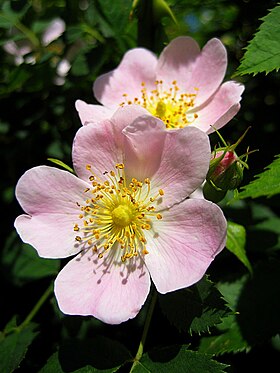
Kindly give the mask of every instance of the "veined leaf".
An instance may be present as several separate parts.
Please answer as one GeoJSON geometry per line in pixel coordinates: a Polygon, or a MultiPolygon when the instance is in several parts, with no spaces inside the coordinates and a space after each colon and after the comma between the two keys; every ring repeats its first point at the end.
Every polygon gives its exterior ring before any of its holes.
{"type": "Polygon", "coordinates": [[[280,194],[280,155],[277,155],[275,160],[268,166],[266,167],[264,172],[260,174],[256,175],[256,179],[252,181],[247,185],[240,189],[244,189],[239,193],[237,198],[241,199],[250,197],[255,198],[263,196],[270,197],[276,194],[280,194]]]}
{"type": "Polygon", "coordinates": [[[133,373],[150,373],[154,372],[159,373],[181,372],[196,373],[206,372],[213,373],[223,373],[225,368],[229,365],[222,364],[212,359],[211,355],[204,354],[194,351],[188,350],[186,345],[181,346],[172,346],[155,350],[143,355],[139,362],[132,370],[133,373]]]}
{"type": "Polygon", "coordinates": [[[246,232],[245,228],[241,225],[228,221],[227,232],[227,240],[226,245],[227,249],[231,252],[246,266],[248,270],[252,273],[252,268],[250,263],[247,257],[245,249],[246,239],[246,232]]]}
{"type": "Polygon", "coordinates": [[[187,331],[191,333],[198,333],[209,332],[209,328],[221,322],[222,317],[229,313],[230,311],[225,304],[220,293],[211,281],[204,277],[196,284],[190,287],[163,295],[159,295],[159,302],[162,310],[171,324],[175,326],[178,330],[187,331]]]}
{"type": "Polygon", "coordinates": [[[253,73],[255,75],[260,72],[264,72],[268,73],[274,70],[278,71],[280,67],[280,24],[279,20],[280,16],[280,6],[278,5],[267,15],[261,19],[263,22],[254,37],[250,42],[238,68],[237,72],[241,75],[253,73]]]}
{"type": "MultiPolygon", "coordinates": [[[[37,324],[31,323],[21,330],[17,331],[11,332],[7,335],[1,333],[0,350],[0,372],[12,372],[18,368],[21,362],[25,356],[29,346],[38,333],[34,330],[37,328],[37,324]]],[[[15,319],[10,322],[8,327],[4,329],[8,331],[12,330],[12,324],[14,324],[14,329],[16,327],[15,319]]]]}

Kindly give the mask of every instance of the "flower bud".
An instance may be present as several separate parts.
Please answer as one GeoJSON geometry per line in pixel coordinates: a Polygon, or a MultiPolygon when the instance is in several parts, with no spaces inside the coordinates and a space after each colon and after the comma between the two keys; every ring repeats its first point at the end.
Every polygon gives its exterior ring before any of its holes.
{"type": "Polygon", "coordinates": [[[206,179],[208,182],[212,182],[216,187],[224,191],[236,189],[240,184],[243,178],[243,173],[244,165],[240,162],[239,158],[235,152],[230,150],[222,149],[215,151],[210,162],[210,167],[206,179]]]}
{"type": "Polygon", "coordinates": [[[234,190],[239,186],[243,179],[243,172],[244,168],[249,168],[246,162],[248,157],[248,152],[239,157],[234,150],[244,137],[248,130],[248,128],[235,144],[231,145],[227,145],[220,135],[219,135],[225,146],[216,149],[212,152],[212,156],[209,168],[203,188],[204,197],[216,203],[222,200],[225,196],[228,190],[234,190]],[[241,159],[245,157],[245,161],[241,159]]]}

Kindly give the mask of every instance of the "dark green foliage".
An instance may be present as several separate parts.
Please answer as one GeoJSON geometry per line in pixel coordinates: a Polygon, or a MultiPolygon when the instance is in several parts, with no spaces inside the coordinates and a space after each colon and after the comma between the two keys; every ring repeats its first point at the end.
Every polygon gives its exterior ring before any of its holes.
{"type": "MultiPolygon", "coordinates": [[[[129,372],[139,345],[149,305],[148,300],[136,318],[120,325],[106,325],[93,318],[64,315],[59,311],[54,297],[46,298],[40,309],[28,320],[31,311],[67,260],[49,260],[39,258],[33,248],[21,242],[13,227],[15,219],[22,211],[14,196],[17,180],[29,168],[43,164],[59,167],[72,166],[71,155],[72,142],[76,132],[81,126],[74,102],[79,98],[89,103],[96,103],[92,90],[92,85],[96,77],[116,67],[127,49],[139,46],[148,46],[158,54],[170,40],[180,35],[191,35],[202,46],[212,37],[219,37],[227,47],[229,63],[226,80],[237,71],[236,79],[246,85],[239,114],[220,132],[232,145],[250,125],[252,128],[241,145],[240,154],[247,153],[247,146],[260,151],[249,155],[249,170],[244,170],[244,178],[237,199],[229,196],[221,204],[229,224],[227,247],[210,266],[208,275],[195,285],[169,294],[159,295],[142,357],[134,366],[133,372],[174,372],[205,373],[268,371],[267,361],[279,365],[279,346],[277,339],[280,333],[280,276],[279,157],[274,158],[279,152],[279,104],[280,78],[276,71],[279,67],[279,21],[279,6],[276,1],[176,0],[166,1],[176,19],[177,24],[167,10],[153,13],[152,2],[139,0],[41,1],[10,0],[0,2],[0,151],[2,166],[0,182],[1,198],[1,246],[0,259],[1,301],[0,372],[58,373],[79,372],[129,372]],[[52,20],[58,17],[65,22],[65,32],[49,45],[43,45],[42,36],[52,20]],[[4,49],[6,42],[15,42],[18,47],[29,45],[30,51],[19,61],[4,49]],[[66,58],[69,63],[69,71],[63,76],[59,76],[58,65],[66,58]]],[[[219,140],[214,133],[210,138],[211,145],[217,145],[219,140]]]]}

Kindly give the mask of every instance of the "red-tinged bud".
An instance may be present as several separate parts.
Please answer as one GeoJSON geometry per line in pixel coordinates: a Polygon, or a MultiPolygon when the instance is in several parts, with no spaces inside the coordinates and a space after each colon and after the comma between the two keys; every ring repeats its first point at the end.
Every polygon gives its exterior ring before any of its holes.
{"type": "Polygon", "coordinates": [[[243,170],[246,165],[243,161],[241,161],[235,152],[230,150],[222,149],[222,150],[215,151],[210,162],[210,167],[207,175],[206,180],[213,183],[216,187],[224,191],[236,189],[240,184],[243,178],[243,170]]]}
{"type": "Polygon", "coordinates": [[[239,186],[243,179],[243,174],[244,168],[248,168],[247,162],[248,152],[239,157],[234,150],[244,137],[248,130],[245,131],[245,132],[235,144],[231,145],[227,145],[223,139],[222,140],[226,146],[218,148],[212,153],[212,155],[210,162],[209,170],[206,177],[206,181],[203,188],[204,197],[216,203],[222,200],[225,196],[228,190],[234,190],[239,186]]]}

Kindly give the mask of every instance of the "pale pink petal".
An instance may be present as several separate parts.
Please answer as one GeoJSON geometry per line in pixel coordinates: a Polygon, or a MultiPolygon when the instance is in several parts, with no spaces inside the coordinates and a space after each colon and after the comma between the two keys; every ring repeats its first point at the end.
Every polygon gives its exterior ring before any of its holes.
{"type": "Polygon", "coordinates": [[[154,225],[153,229],[146,234],[147,244],[149,254],[145,255],[145,262],[155,285],[158,291],[162,294],[192,285],[201,279],[214,258],[225,246],[227,222],[221,210],[217,205],[205,200],[188,199],[178,205],[173,206],[170,210],[162,212],[163,219],[154,225]]]}
{"type": "Polygon", "coordinates": [[[144,181],[145,178],[151,178],[158,169],[162,160],[162,154],[165,141],[167,134],[164,123],[159,119],[150,115],[146,115],[136,118],[134,122],[123,130],[124,140],[124,151],[125,149],[124,161],[126,168],[126,174],[128,179],[135,178],[144,181]]]}
{"type": "Polygon", "coordinates": [[[162,129],[162,122],[155,118],[149,116],[136,119],[134,123],[123,130],[126,137],[125,150],[125,157],[129,175],[133,176],[142,180],[147,177],[151,178],[153,191],[163,189],[165,194],[161,202],[160,209],[171,206],[175,203],[179,202],[185,198],[202,184],[208,170],[211,155],[209,139],[207,135],[201,131],[193,127],[186,127],[182,129],[173,131],[162,129]]]}
{"type": "Polygon", "coordinates": [[[62,35],[65,30],[65,23],[62,19],[58,18],[54,19],[53,19],[45,31],[42,36],[42,45],[45,46],[49,45],[51,42],[57,39],[62,35]]]}
{"type": "Polygon", "coordinates": [[[191,78],[192,71],[195,63],[198,57],[200,52],[200,48],[196,41],[190,37],[186,36],[181,36],[174,39],[165,47],[160,56],[158,62],[156,73],[158,79],[162,79],[164,84],[168,86],[175,80],[178,82],[182,89],[185,89],[187,83],[191,78]]]}
{"type": "Polygon", "coordinates": [[[76,109],[78,112],[81,121],[84,126],[88,123],[99,122],[111,118],[114,112],[114,110],[105,107],[101,105],[97,105],[89,104],[81,100],[77,100],[75,104],[76,109]]]}
{"type": "Polygon", "coordinates": [[[41,257],[54,258],[66,257],[75,254],[80,251],[76,244],[75,238],[74,225],[78,223],[80,210],[76,203],[84,203],[84,190],[89,185],[68,172],[51,167],[45,166],[40,166],[29,170],[20,178],[16,187],[16,196],[22,208],[28,215],[20,215],[15,222],[15,226],[22,240],[27,243],[32,245],[38,252],[41,257]]]}
{"type": "Polygon", "coordinates": [[[107,263],[100,259],[98,259],[89,251],[71,260],[62,270],[59,274],[55,282],[55,293],[59,307],[63,313],[74,315],[90,315],[110,324],[118,324],[134,317],[138,314],[148,295],[150,287],[150,277],[146,268],[140,260],[131,260],[126,264],[115,263],[109,258],[107,263]]]}
{"type": "Polygon", "coordinates": [[[116,69],[97,78],[93,87],[94,94],[97,100],[104,105],[110,108],[117,108],[124,100],[123,94],[127,94],[129,99],[133,101],[134,97],[141,98],[141,88],[143,88],[140,83],[145,82],[147,88],[154,88],[154,83],[156,78],[155,73],[157,58],[153,53],[145,49],[139,48],[135,48],[125,53],[124,57],[119,65],[116,69]]]}
{"type": "Polygon", "coordinates": [[[198,117],[194,122],[193,125],[199,128],[207,133],[212,133],[215,129],[219,129],[231,120],[238,111],[240,107],[241,96],[244,90],[244,86],[240,84],[233,81],[229,81],[221,85],[218,91],[212,96],[208,102],[200,108],[191,110],[197,113],[198,117]]]}
{"type": "Polygon", "coordinates": [[[215,38],[210,40],[204,47],[200,53],[198,53],[198,48],[195,41],[189,38],[183,37],[179,37],[169,44],[163,53],[160,57],[157,76],[165,81],[167,76],[170,82],[176,80],[180,90],[189,93],[198,93],[194,104],[200,105],[208,99],[218,88],[222,82],[225,75],[227,64],[227,52],[221,41],[215,38]]]}
{"type": "Polygon", "coordinates": [[[89,171],[86,169],[86,165],[91,165],[93,171],[99,178],[104,179],[104,172],[108,172],[115,169],[115,164],[123,162],[123,143],[124,137],[121,130],[131,123],[140,115],[148,112],[145,109],[137,105],[130,105],[132,106],[121,107],[116,111],[110,120],[106,120],[98,123],[92,123],[79,129],[74,140],[73,149],[73,164],[77,175],[83,179],[87,180],[90,175],[89,171]]]}

